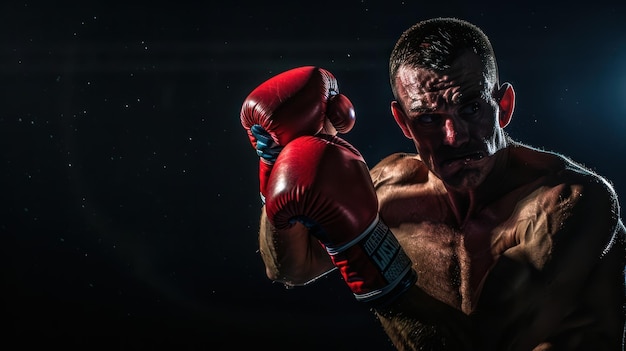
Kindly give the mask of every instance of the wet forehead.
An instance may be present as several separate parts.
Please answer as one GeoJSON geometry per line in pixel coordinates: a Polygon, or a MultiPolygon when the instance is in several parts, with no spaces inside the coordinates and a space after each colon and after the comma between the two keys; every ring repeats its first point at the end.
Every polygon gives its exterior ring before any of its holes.
{"type": "Polygon", "coordinates": [[[408,109],[417,111],[438,109],[441,104],[459,104],[466,100],[472,99],[487,93],[490,89],[483,74],[482,65],[478,56],[472,53],[467,53],[458,58],[449,69],[443,72],[438,72],[429,69],[401,66],[398,72],[396,80],[399,96],[405,103],[408,109]]]}

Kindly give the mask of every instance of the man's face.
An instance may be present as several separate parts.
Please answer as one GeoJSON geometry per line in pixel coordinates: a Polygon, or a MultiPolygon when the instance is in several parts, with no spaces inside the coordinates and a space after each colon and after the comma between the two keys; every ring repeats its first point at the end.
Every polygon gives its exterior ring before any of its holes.
{"type": "Polygon", "coordinates": [[[498,105],[493,97],[495,78],[488,78],[484,76],[479,58],[474,54],[468,52],[460,57],[446,72],[440,73],[425,69],[417,69],[404,66],[400,68],[395,82],[398,94],[398,104],[392,104],[393,115],[407,137],[413,139],[419,153],[432,172],[442,179],[449,187],[461,191],[473,189],[481,183],[493,167],[493,155],[505,146],[505,137],[498,120],[499,110],[498,105]]]}

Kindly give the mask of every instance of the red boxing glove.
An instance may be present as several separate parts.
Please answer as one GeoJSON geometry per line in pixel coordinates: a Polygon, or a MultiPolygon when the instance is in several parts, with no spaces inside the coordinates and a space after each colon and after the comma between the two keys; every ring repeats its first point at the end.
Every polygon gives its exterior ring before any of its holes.
{"type": "Polygon", "coordinates": [[[357,300],[378,305],[388,303],[415,283],[416,275],[410,260],[388,227],[379,219],[377,196],[366,164],[359,152],[351,144],[336,136],[321,135],[296,138],[284,147],[277,159],[267,187],[266,212],[273,225],[279,229],[288,228],[296,222],[302,222],[324,246],[357,300]]]}
{"type": "Polygon", "coordinates": [[[274,148],[270,153],[276,153],[290,141],[300,136],[307,135],[315,135],[321,131],[327,119],[332,123],[339,133],[347,133],[355,124],[355,114],[353,105],[347,97],[339,93],[337,81],[331,73],[324,69],[312,66],[305,66],[286,71],[275,76],[266,81],[253,90],[244,101],[240,114],[241,123],[246,130],[251,143],[261,157],[259,167],[260,190],[262,198],[265,193],[265,187],[276,155],[268,155],[267,148],[274,148]],[[259,144],[258,132],[259,128],[264,135],[264,140],[259,144]]]}

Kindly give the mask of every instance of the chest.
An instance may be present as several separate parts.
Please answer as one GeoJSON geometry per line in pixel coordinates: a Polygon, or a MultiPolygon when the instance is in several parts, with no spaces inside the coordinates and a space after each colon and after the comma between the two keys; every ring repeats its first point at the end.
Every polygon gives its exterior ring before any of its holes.
{"type": "Polygon", "coordinates": [[[505,251],[518,244],[516,233],[520,216],[513,210],[500,207],[495,210],[487,210],[475,218],[466,222],[462,227],[457,224],[448,207],[443,203],[431,203],[429,207],[417,206],[423,211],[414,211],[414,206],[405,207],[403,211],[397,208],[387,217],[383,211],[383,217],[394,233],[412,261],[419,278],[417,284],[429,294],[455,307],[468,312],[474,307],[480,294],[482,284],[489,271],[505,251]]]}

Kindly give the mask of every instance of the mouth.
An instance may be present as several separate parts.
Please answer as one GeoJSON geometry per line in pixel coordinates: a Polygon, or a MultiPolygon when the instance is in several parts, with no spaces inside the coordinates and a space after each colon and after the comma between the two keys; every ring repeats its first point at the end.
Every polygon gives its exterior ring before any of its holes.
{"type": "Polygon", "coordinates": [[[478,152],[469,153],[454,157],[448,158],[441,162],[441,167],[446,167],[458,165],[467,165],[472,163],[478,161],[482,160],[486,155],[482,152],[478,151],[478,152]]]}

